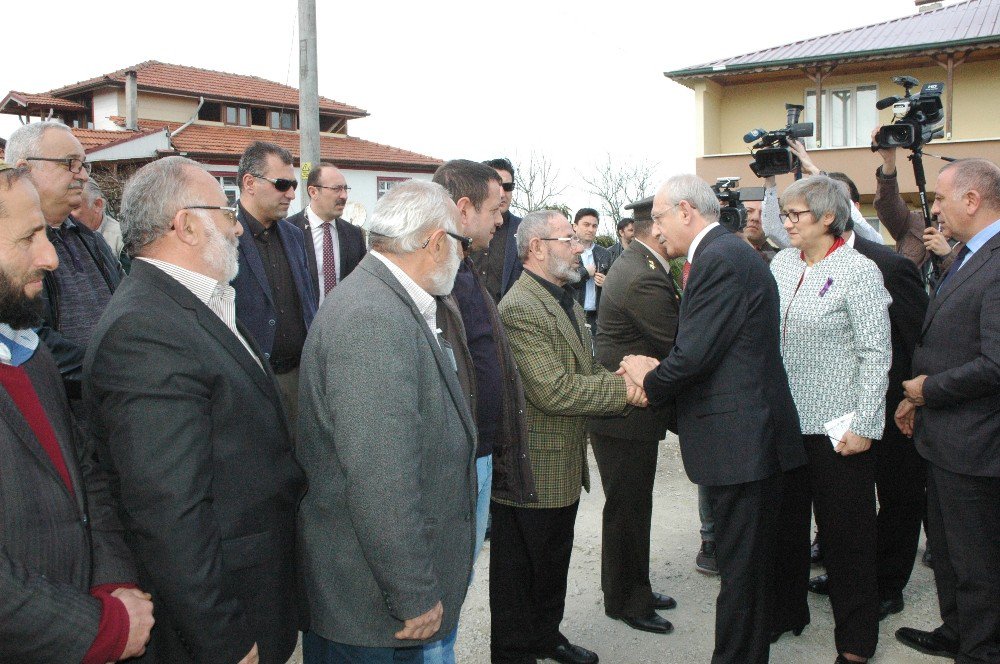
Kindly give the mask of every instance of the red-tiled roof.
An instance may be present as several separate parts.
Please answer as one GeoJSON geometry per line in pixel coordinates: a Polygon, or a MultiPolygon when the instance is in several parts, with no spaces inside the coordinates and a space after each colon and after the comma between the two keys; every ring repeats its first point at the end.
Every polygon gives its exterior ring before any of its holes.
{"type": "Polygon", "coordinates": [[[967,0],[926,12],[719,60],[665,73],[672,78],[709,75],[713,73],[759,67],[777,66],[812,61],[818,62],[886,53],[902,53],[930,48],[991,43],[1000,44],[1000,0],[967,0]]]}
{"type": "MultiPolygon", "coordinates": [[[[177,151],[195,159],[230,159],[235,163],[248,145],[259,140],[275,143],[289,150],[297,160],[299,155],[299,132],[258,128],[250,128],[194,123],[170,139],[177,151]]],[[[321,158],[342,167],[410,170],[420,172],[433,172],[443,161],[425,155],[349,136],[321,135],[321,158]]],[[[131,135],[138,136],[165,128],[171,132],[179,128],[180,123],[141,119],[138,123],[139,132],[131,135]]],[[[121,140],[124,131],[74,130],[94,135],[93,140],[106,139],[107,143],[121,140]]],[[[84,143],[85,148],[96,147],[84,143]]]]}
{"type": "Polygon", "coordinates": [[[52,108],[56,110],[69,111],[86,111],[87,109],[84,105],[65,99],[45,94],[32,94],[15,91],[10,91],[6,97],[0,103],[0,109],[4,108],[12,101],[22,108],[26,107],[34,109],[45,109],[52,108]]]}
{"type": "MultiPolygon", "coordinates": [[[[257,77],[152,61],[147,61],[131,67],[52,90],[48,94],[54,96],[64,96],[110,84],[120,88],[124,86],[127,70],[137,71],[137,84],[140,91],[187,94],[195,97],[199,96],[218,101],[232,101],[262,104],[282,107],[297,108],[299,103],[299,92],[297,88],[257,77]]],[[[319,103],[320,111],[350,117],[363,117],[369,115],[365,110],[320,96],[319,103]]]]}
{"type": "Polygon", "coordinates": [[[137,137],[144,134],[137,132],[128,132],[116,130],[103,130],[85,129],[73,128],[72,132],[80,142],[86,152],[93,149],[106,146],[123,140],[137,137]]]}

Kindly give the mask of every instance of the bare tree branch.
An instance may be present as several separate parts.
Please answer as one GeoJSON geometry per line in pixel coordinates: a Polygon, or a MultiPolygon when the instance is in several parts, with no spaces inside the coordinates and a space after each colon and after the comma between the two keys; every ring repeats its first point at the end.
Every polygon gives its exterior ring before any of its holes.
{"type": "Polygon", "coordinates": [[[589,186],[589,193],[600,200],[605,222],[611,224],[610,233],[614,237],[617,223],[624,216],[624,206],[642,199],[652,194],[654,172],[657,165],[644,160],[640,162],[615,162],[609,153],[604,163],[595,167],[595,173],[591,176],[580,175],[581,179],[589,186]]]}
{"type": "Polygon", "coordinates": [[[552,164],[548,157],[533,151],[530,156],[527,165],[520,163],[516,164],[515,185],[515,195],[511,206],[521,214],[535,210],[546,208],[564,209],[566,205],[561,205],[556,199],[564,193],[567,187],[561,183],[559,171],[552,164]]]}

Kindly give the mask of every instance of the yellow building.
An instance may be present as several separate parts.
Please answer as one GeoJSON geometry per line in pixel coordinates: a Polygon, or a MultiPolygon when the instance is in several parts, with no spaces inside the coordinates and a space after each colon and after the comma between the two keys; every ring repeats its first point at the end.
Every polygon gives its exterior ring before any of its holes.
{"type": "MultiPolygon", "coordinates": [[[[664,75],[694,91],[696,103],[698,147],[697,174],[711,182],[721,176],[740,176],[743,187],[761,183],[750,169],[750,152],[742,136],[754,128],[773,130],[784,127],[786,102],[806,106],[800,122],[814,122],[817,131],[806,143],[817,166],[827,171],[844,171],[857,183],[867,215],[874,215],[870,205],[876,186],[874,171],[882,160],[869,149],[872,128],[893,122],[892,108],[877,111],[875,101],[904,92],[891,78],[905,74],[917,78],[921,83],[944,82],[944,136],[924,146],[925,152],[952,157],[984,157],[1000,163],[1000,13],[1000,0],[971,0],[945,5],[918,0],[916,14],[670,72],[664,75]]],[[[915,206],[918,202],[912,168],[902,157],[910,151],[902,150],[898,160],[901,192],[915,206]]],[[[929,155],[923,158],[930,191],[944,162],[929,155]]],[[[792,175],[778,177],[779,190],[792,182],[792,175]]]]}

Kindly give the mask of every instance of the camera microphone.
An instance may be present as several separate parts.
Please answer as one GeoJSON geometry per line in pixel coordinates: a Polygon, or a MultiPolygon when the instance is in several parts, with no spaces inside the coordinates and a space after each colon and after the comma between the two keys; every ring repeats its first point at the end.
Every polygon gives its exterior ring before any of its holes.
{"type": "Polygon", "coordinates": [[[883,110],[892,106],[896,103],[902,99],[896,96],[891,96],[877,101],[876,106],[877,110],[883,110]]]}
{"type": "Polygon", "coordinates": [[[756,141],[766,134],[768,132],[766,130],[757,128],[750,131],[743,136],[744,143],[751,143],[756,141]]]}

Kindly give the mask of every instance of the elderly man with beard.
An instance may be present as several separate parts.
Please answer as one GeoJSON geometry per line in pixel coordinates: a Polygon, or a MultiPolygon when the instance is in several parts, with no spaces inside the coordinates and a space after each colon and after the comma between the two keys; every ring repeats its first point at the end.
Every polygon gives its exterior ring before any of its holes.
{"type": "Polygon", "coordinates": [[[170,157],[145,165],[127,183],[123,197],[123,233],[127,250],[135,259],[129,276],[116,292],[99,323],[84,363],[85,389],[101,463],[111,473],[111,491],[119,500],[126,541],[139,563],[139,582],[153,594],[157,621],[148,650],[148,661],[169,663],[284,664],[295,648],[300,621],[294,558],[294,511],[304,488],[304,474],[292,454],[291,431],[269,363],[236,318],[234,289],[229,284],[238,271],[237,240],[242,230],[217,180],[197,163],[183,157],[170,157]]]}
{"type": "Polygon", "coordinates": [[[302,358],[298,452],[310,484],[299,513],[301,553],[312,628],[302,639],[305,664],[423,662],[423,645],[445,637],[455,629],[472,570],[475,540],[477,432],[469,402],[458,380],[455,353],[439,331],[438,298],[451,293],[466,238],[456,233],[459,213],[445,189],[438,184],[416,180],[398,185],[377,202],[366,225],[372,241],[371,250],[343,284],[330,291],[307,338],[302,358]]]}
{"type": "Polygon", "coordinates": [[[29,169],[29,177],[37,189],[43,214],[48,225],[47,232],[59,260],[59,267],[45,275],[43,283],[43,322],[38,334],[49,348],[60,370],[75,415],[82,421],[86,416],[80,401],[81,369],[85,352],[95,326],[121,279],[121,267],[115,255],[101,235],[70,217],[71,211],[81,205],[90,169],[83,147],[65,124],[55,121],[24,124],[10,136],[6,153],[6,162],[29,169]]]}
{"type": "Polygon", "coordinates": [[[528,213],[519,226],[517,243],[525,271],[500,303],[500,315],[522,378],[527,405],[528,448],[538,501],[530,503],[493,497],[490,573],[491,647],[493,662],[533,662],[543,657],[570,664],[597,664],[599,655],[571,643],[559,630],[564,613],[568,571],[581,486],[589,490],[586,431],[588,418],[624,413],[628,404],[641,405],[646,401],[642,389],[602,367],[593,357],[584,310],[566,286],[580,279],[580,255],[584,249],[565,216],[553,210],[528,213]]]}

